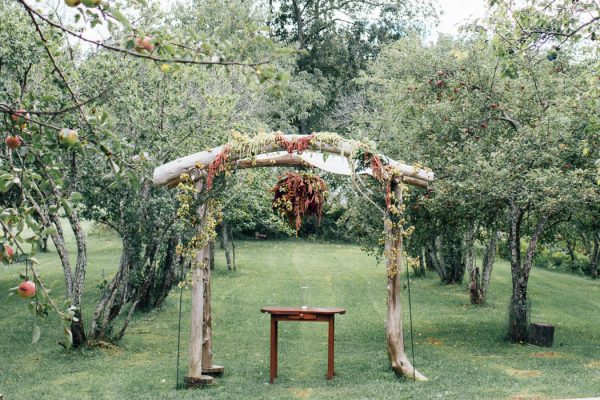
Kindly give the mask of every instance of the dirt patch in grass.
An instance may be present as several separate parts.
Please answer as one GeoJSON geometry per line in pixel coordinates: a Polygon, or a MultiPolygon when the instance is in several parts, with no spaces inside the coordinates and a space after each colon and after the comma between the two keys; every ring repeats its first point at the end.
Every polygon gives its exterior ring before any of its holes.
{"type": "Polygon", "coordinates": [[[507,398],[507,400],[545,400],[550,398],[548,397],[533,394],[518,394],[511,397],[507,398]]]}
{"type": "Polygon", "coordinates": [[[290,389],[291,392],[296,396],[301,399],[309,399],[312,393],[312,389],[290,389]]]}
{"type": "Polygon", "coordinates": [[[544,352],[534,353],[529,356],[533,357],[550,358],[560,357],[563,355],[557,352],[551,351],[549,352],[544,352]]]}
{"type": "Polygon", "coordinates": [[[523,370],[512,368],[507,368],[503,370],[505,371],[504,372],[511,376],[516,377],[521,377],[525,378],[534,377],[538,377],[543,375],[541,371],[533,370],[523,370]]]}
{"type": "Polygon", "coordinates": [[[442,346],[443,344],[443,342],[441,340],[433,338],[430,338],[425,340],[426,343],[436,346],[442,346]]]}
{"type": "Polygon", "coordinates": [[[600,368],[600,360],[596,360],[589,363],[585,364],[585,367],[588,368],[600,368]]]}

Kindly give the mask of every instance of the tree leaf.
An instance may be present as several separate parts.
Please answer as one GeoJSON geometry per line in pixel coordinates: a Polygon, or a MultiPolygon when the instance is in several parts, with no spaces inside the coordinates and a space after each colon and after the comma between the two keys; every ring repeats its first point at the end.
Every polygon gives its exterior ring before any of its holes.
{"type": "Polygon", "coordinates": [[[48,227],[47,227],[41,231],[41,235],[51,235],[57,232],[57,231],[56,227],[52,226],[48,227]]]}
{"type": "Polygon", "coordinates": [[[129,21],[120,11],[116,9],[112,9],[111,12],[112,16],[113,16],[126,28],[130,28],[130,26],[131,26],[129,21]]]}

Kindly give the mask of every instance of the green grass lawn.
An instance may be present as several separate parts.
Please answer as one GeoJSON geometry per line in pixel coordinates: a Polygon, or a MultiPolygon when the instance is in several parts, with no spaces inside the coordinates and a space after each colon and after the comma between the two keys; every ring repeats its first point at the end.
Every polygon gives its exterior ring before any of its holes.
{"type": "MultiPolygon", "coordinates": [[[[291,240],[286,242],[244,242],[237,245],[238,272],[224,273],[223,256],[217,252],[217,271],[213,274],[214,360],[226,368],[225,375],[213,387],[200,390],[175,390],[178,310],[178,289],[174,289],[161,310],[136,316],[119,348],[66,351],[56,344],[61,337],[60,322],[54,315],[43,322],[41,341],[31,345],[32,318],[24,300],[14,297],[0,305],[0,391],[6,399],[248,399],[537,399],[600,396],[600,283],[574,276],[535,269],[531,277],[532,320],[556,324],[555,347],[551,349],[511,344],[503,340],[510,286],[508,263],[498,261],[493,274],[488,306],[471,307],[464,286],[441,287],[434,273],[412,282],[416,367],[430,379],[422,384],[396,378],[388,366],[384,329],[386,314],[386,286],[385,269],[355,246],[313,243],[291,240]],[[265,305],[299,305],[301,285],[310,285],[309,303],[314,306],[342,306],[348,313],[336,319],[336,378],[330,381],[325,380],[327,324],[281,323],[279,377],[274,385],[269,385],[269,317],[258,310],[265,305]]],[[[87,276],[85,312],[88,318],[99,293],[97,286],[104,277],[110,277],[119,259],[119,240],[108,233],[93,233],[90,237],[90,269],[87,276]]],[[[39,269],[57,297],[62,293],[62,274],[57,258],[52,254],[39,256],[42,263],[39,269]]],[[[184,293],[181,376],[185,375],[190,306],[190,292],[184,293]]],[[[0,268],[0,294],[17,285],[20,265],[0,268]]],[[[405,291],[402,296],[406,322],[408,318],[407,295],[405,291]]],[[[409,325],[405,322],[405,334],[410,355],[409,325]]]]}

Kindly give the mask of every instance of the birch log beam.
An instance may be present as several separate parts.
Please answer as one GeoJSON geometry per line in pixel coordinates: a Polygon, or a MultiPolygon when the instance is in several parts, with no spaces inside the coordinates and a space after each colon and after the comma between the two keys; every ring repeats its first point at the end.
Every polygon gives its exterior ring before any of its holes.
{"type": "MultiPolygon", "coordinates": [[[[179,178],[182,173],[192,170],[198,165],[207,166],[223,151],[224,146],[219,146],[207,151],[195,153],[175,160],[158,167],[154,170],[153,179],[154,186],[174,186],[179,182],[179,178]]],[[[433,181],[433,173],[429,171],[398,162],[381,155],[384,160],[407,177],[427,182],[433,181]]],[[[341,140],[339,144],[333,145],[315,140],[307,149],[320,152],[344,155],[348,155],[352,153],[353,146],[350,141],[341,140]]],[[[287,150],[278,143],[268,143],[256,149],[256,155],[287,150]]],[[[235,162],[248,157],[245,155],[238,155],[232,154],[228,161],[235,162]]],[[[297,140],[307,135],[283,135],[288,140],[297,140]]]]}
{"type": "MultiPolygon", "coordinates": [[[[393,370],[397,376],[402,376],[419,381],[424,381],[428,379],[416,370],[407,357],[404,348],[402,320],[400,297],[400,275],[399,271],[402,264],[403,238],[402,233],[394,234],[392,223],[390,219],[386,218],[384,225],[386,236],[385,254],[387,255],[387,271],[396,270],[393,274],[388,273],[387,292],[387,309],[388,313],[386,327],[386,333],[388,345],[388,353],[393,370]]],[[[394,188],[395,197],[398,202],[399,207],[402,203],[402,196],[400,185],[396,184],[394,188]]]]}

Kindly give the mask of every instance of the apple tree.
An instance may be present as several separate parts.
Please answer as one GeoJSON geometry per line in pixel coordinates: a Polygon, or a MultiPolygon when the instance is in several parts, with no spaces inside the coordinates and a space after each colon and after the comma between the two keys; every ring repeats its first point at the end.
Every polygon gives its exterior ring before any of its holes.
{"type": "MultiPolygon", "coordinates": [[[[134,60],[163,73],[185,67],[205,70],[213,66],[236,69],[251,81],[268,81],[272,93],[276,93],[285,77],[274,65],[274,61],[288,55],[293,51],[274,45],[258,22],[241,26],[241,40],[231,40],[217,29],[180,29],[158,5],[137,1],[115,3],[90,1],[81,3],[65,1],[68,8],[64,13],[43,3],[34,5],[25,0],[12,3],[3,3],[0,35],[9,36],[0,42],[3,100],[1,104],[3,140],[0,188],[2,192],[2,261],[26,262],[26,275],[30,274],[41,289],[44,285],[36,271],[34,253],[38,242],[48,235],[52,238],[63,266],[68,309],[63,310],[48,296],[39,309],[42,315],[47,308],[53,308],[66,319],[66,345],[81,346],[86,340],[81,308],[87,261],[87,239],[80,222],[82,214],[91,210],[81,194],[97,183],[121,189],[132,178],[132,188],[143,187],[144,181],[135,182],[138,173],[148,172],[137,165],[145,163],[132,160],[132,151],[143,159],[146,154],[115,129],[108,104],[123,83],[117,73],[124,59],[134,60]],[[74,264],[64,243],[65,222],[75,235],[77,255],[74,264]],[[130,16],[142,16],[133,20],[130,16]]],[[[173,144],[166,141],[161,153],[164,158],[173,153],[173,144]]],[[[160,137],[169,136],[164,127],[156,131],[160,137]]]]}

